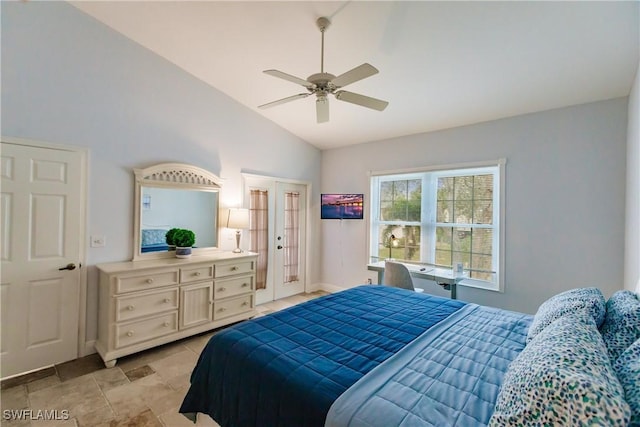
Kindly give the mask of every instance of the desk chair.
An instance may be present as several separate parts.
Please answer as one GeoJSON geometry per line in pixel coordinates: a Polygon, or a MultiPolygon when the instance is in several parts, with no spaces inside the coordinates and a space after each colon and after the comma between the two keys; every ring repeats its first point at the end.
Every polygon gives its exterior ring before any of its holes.
{"type": "Polygon", "coordinates": [[[414,292],[424,292],[424,289],[414,287],[412,278],[408,269],[404,264],[392,261],[385,261],[384,281],[384,285],[416,291],[414,292]]]}

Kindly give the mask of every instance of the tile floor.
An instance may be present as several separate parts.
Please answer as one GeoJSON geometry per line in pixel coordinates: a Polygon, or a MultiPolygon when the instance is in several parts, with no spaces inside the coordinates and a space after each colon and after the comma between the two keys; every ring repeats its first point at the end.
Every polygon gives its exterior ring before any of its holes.
{"type": "MultiPolygon", "coordinates": [[[[96,354],[2,382],[0,394],[2,414],[0,421],[1,426],[147,426],[191,426],[195,425],[177,412],[189,385],[189,377],[200,353],[215,330],[202,334],[119,359],[114,368],[106,369],[100,357],[96,354]],[[46,410],[50,419],[53,415],[57,420],[44,421],[42,410],[46,410]],[[31,420],[15,419],[17,414],[26,415],[31,420]]],[[[259,317],[326,294],[323,290],[308,294],[302,294],[258,306],[259,317]]],[[[199,413],[197,426],[219,426],[212,419],[199,413]]]]}

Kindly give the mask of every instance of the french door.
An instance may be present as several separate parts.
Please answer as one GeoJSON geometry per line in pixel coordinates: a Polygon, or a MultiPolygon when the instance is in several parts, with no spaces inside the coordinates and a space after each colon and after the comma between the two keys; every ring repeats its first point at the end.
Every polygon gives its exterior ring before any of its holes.
{"type": "Polygon", "coordinates": [[[2,178],[0,243],[2,266],[0,281],[1,320],[0,377],[4,378],[76,358],[78,353],[81,283],[81,262],[84,216],[83,197],[85,157],[83,152],[9,143],[3,140],[1,147],[1,174],[2,178]]]}
{"type": "Polygon", "coordinates": [[[245,204],[250,211],[249,249],[258,253],[256,304],[260,304],[304,292],[306,280],[306,232],[307,210],[307,184],[280,181],[272,178],[245,176],[245,204]]]}

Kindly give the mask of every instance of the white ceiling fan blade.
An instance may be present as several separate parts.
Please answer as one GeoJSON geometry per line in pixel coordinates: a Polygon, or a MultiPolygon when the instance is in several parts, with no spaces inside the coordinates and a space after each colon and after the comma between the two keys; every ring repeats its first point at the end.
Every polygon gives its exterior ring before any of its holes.
{"type": "Polygon", "coordinates": [[[333,84],[338,88],[343,87],[350,84],[363,79],[369,77],[378,73],[378,69],[367,63],[361,65],[334,78],[331,82],[333,84]]]}
{"type": "Polygon", "coordinates": [[[286,103],[297,99],[304,98],[310,95],[312,93],[302,93],[295,95],[291,96],[278,100],[271,102],[258,106],[258,108],[263,109],[268,108],[286,103]]]}
{"type": "Polygon", "coordinates": [[[313,88],[315,85],[305,80],[277,70],[264,70],[263,72],[266,74],[286,80],[303,86],[309,88],[313,88]]]}
{"type": "Polygon", "coordinates": [[[326,96],[318,96],[316,101],[316,105],[317,123],[324,123],[329,121],[329,102],[326,96]]]}
{"type": "Polygon", "coordinates": [[[383,111],[387,106],[389,102],[347,91],[337,91],[334,96],[339,100],[355,104],[362,106],[380,111],[383,111]]]}

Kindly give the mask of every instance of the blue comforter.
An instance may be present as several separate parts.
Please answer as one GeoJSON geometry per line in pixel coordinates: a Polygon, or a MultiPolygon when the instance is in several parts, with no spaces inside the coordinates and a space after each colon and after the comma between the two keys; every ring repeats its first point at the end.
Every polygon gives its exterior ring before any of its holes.
{"type": "Polygon", "coordinates": [[[486,426],[492,414],[503,377],[510,363],[524,349],[526,336],[532,316],[473,304],[469,304],[426,332],[360,380],[338,398],[329,411],[326,421],[326,427],[475,426],[486,426]]]}
{"type": "Polygon", "coordinates": [[[326,296],[273,314],[236,325],[213,336],[203,351],[191,377],[191,386],[180,409],[181,413],[207,413],[223,427],[242,426],[322,426],[330,406],[341,394],[362,377],[430,328],[465,306],[464,302],[425,295],[383,286],[362,286],[326,296]]]}

